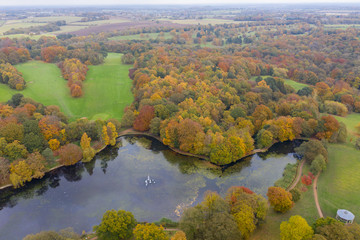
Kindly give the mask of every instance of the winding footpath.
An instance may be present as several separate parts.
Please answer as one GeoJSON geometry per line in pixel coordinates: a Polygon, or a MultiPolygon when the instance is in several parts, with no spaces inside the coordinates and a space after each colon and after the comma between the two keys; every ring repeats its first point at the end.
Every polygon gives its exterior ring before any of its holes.
{"type": "Polygon", "coordinates": [[[313,184],[313,188],[314,198],[315,202],[319,217],[322,218],[324,217],[322,211],[318,200],[317,187],[317,183],[319,175],[320,174],[317,174],[314,180],[313,184]]]}
{"type": "Polygon", "coordinates": [[[297,169],[297,175],[295,179],[291,185],[287,188],[287,191],[289,191],[293,189],[298,183],[302,174],[302,169],[305,162],[305,160],[302,160],[298,168],[297,169]]]}

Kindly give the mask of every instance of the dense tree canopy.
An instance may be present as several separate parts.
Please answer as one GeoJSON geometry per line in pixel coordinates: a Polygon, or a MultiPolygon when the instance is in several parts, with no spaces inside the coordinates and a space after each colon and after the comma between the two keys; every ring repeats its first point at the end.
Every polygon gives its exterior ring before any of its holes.
{"type": "Polygon", "coordinates": [[[133,236],[133,229],[136,225],[136,220],[131,212],[127,212],[123,210],[109,210],[104,214],[100,225],[94,227],[94,230],[99,238],[105,240],[122,240],[131,239],[133,236]]]}

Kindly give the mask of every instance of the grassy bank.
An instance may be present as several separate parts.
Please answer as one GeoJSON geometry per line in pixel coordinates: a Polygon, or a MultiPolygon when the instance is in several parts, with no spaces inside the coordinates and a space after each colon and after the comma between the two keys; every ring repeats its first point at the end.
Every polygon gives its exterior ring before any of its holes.
{"type": "Polygon", "coordinates": [[[0,102],[8,101],[14,93],[22,93],[25,97],[29,97],[46,105],[56,105],[60,107],[63,112],[73,120],[83,117],[91,119],[101,118],[105,119],[110,118],[114,118],[121,119],[125,106],[131,104],[133,97],[131,91],[131,81],[128,76],[128,71],[131,66],[121,64],[121,54],[110,53],[105,60],[104,64],[95,66],[89,66],[89,70],[83,88],[84,95],[80,98],[72,98],[68,87],[65,80],[62,78],[60,69],[54,64],[45,63],[40,61],[32,61],[15,66],[22,73],[28,87],[22,91],[16,91],[11,89],[6,85],[0,84],[0,102]]]}
{"type": "Polygon", "coordinates": [[[358,136],[355,130],[355,126],[360,122],[360,114],[351,114],[346,117],[336,117],[338,121],[342,122],[347,126],[348,132],[348,142],[344,144],[330,144],[328,148],[329,154],[329,162],[326,170],[319,176],[318,186],[319,202],[325,216],[335,217],[337,209],[346,209],[352,212],[358,217],[360,214],[360,210],[358,207],[360,200],[360,172],[357,170],[360,169],[360,161],[359,157],[360,151],[355,148],[354,144],[358,136]]]}

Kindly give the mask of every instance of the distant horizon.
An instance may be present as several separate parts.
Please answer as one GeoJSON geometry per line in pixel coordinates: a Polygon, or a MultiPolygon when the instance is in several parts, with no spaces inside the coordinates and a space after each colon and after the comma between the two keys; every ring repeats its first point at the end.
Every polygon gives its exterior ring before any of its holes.
{"type": "Polygon", "coordinates": [[[339,2],[339,0],[317,0],[313,1],[309,0],[302,0],[304,1],[297,0],[289,2],[288,0],[255,0],[251,1],[247,0],[246,1],[232,0],[226,0],[222,2],[218,0],[199,0],[195,3],[191,0],[183,0],[181,3],[173,2],[170,3],[163,0],[154,0],[150,2],[146,0],[134,0],[130,2],[121,0],[120,1],[114,0],[104,0],[100,3],[96,0],[79,0],[75,1],[71,0],[54,1],[40,0],[34,0],[30,3],[26,0],[18,0],[8,1],[0,0],[0,6],[5,7],[70,7],[97,6],[95,7],[104,6],[228,6],[257,5],[261,4],[266,5],[325,5],[329,4],[332,5],[360,5],[360,2],[357,0],[348,0],[345,2],[339,2]]]}

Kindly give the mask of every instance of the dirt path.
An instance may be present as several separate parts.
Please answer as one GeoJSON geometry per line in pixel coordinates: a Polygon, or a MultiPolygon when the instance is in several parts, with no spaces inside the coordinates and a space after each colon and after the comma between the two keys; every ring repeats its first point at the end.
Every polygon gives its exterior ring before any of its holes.
{"type": "Polygon", "coordinates": [[[297,170],[297,175],[295,179],[291,185],[291,186],[287,188],[287,191],[290,191],[291,190],[296,186],[300,179],[302,174],[302,170],[305,160],[302,160],[297,170]]]}
{"type": "Polygon", "coordinates": [[[317,183],[319,175],[318,173],[314,180],[313,184],[313,188],[314,198],[317,210],[320,218],[323,218],[324,217],[322,211],[320,207],[320,205],[318,201],[317,187],[317,183]]]}

